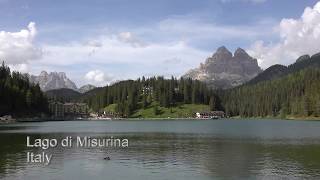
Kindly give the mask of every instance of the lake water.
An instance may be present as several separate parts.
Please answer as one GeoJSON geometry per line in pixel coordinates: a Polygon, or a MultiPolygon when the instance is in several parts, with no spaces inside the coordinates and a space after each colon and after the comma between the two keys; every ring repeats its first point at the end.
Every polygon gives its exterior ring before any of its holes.
{"type": "Polygon", "coordinates": [[[96,121],[69,121],[4,124],[0,125],[0,179],[75,179],[86,180],[90,179],[135,180],[158,180],[173,179],[177,180],[236,179],[320,179],[320,121],[253,120],[234,120],[142,120],[96,121]],[[64,148],[60,147],[50,148],[45,151],[53,155],[52,160],[49,165],[27,163],[26,153],[31,151],[36,153],[43,151],[39,148],[26,147],[26,135],[35,138],[52,138],[61,139],[66,136],[88,136],[98,138],[129,138],[129,148],[64,148]],[[108,156],[112,159],[107,161],[102,158],[108,156]]]}

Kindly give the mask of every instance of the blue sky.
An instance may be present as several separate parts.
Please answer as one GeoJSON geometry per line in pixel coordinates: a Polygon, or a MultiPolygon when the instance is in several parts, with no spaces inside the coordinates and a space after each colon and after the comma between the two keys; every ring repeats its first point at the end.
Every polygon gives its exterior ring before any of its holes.
{"type": "Polygon", "coordinates": [[[0,0],[0,58],[5,60],[14,69],[38,75],[42,70],[53,71],[65,71],[70,78],[75,81],[79,86],[88,83],[100,85],[123,79],[157,75],[172,76],[179,76],[191,68],[195,68],[216,50],[220,46],[224,45],[232,51],[238,47],[244,48],[259,61],[259,65],[265,68],[275,63],[288,64],[294,61],[297,56],[304,54],[311,54],[320,51],[319,47],[315,46],[314,42],[318,40],[320,17],[320,4],[316,6],[318,1],[314,0],[212,0],[193,1],[189,0],[164,0],[160,1],[140,0],[73,0],[66,1],[36,0],[0,0]],[[301,46],[295,45],[302,42],[301,46]]]}

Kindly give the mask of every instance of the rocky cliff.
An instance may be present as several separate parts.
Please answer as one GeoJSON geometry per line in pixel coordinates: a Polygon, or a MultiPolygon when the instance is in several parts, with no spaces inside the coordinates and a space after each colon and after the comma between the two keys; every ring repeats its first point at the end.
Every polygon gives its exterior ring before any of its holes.
{"type": "Polygon", "coordinates": [[[253,78],[262,71],[258,65],[257,60],[251,57],[247,54],[245,50],[239,48],[232,54],[226,47],[222,46],[214,53],[212,57],[207,58],[205,62],[200,64],[200,67],[191,70],[186,73],[183,77],[188,77],[193,79],[197,79],[208,83],[211,87],[216,88],[221,88],[225,89],[240,85],[248,81],[253,78]]]}
{"type": "Polygon", "coordinates": [[[29,79],[30,79],[30,82],[35,83],[39,83],[40,87],[43,91],[46,91],[56,89],[66,88],[70,89],[77,90],[77,87],[74,82],[73,82],[68,78],[64,72],[53,72],[47,73],[46,71],[42,71],[39,76],[37,76],[31,75],[29,79]]]}

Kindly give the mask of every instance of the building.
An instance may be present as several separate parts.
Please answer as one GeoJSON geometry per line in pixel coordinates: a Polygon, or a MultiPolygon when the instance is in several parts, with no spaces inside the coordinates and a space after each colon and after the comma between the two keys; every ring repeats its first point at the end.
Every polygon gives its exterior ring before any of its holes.
{"type": "Polygon", "coordinates": [[[144,86],[142,89],[142,94],[145,95],[151,94],[152,96],[153,92],[153,87],[148,86],[144,86]]]}
{"type": "Polygon", "coordinates": [[[89,113],[89,109],[86,103],[65,103],[64,106],[64,112],[66,116],[84,116],[88,114],[89,113]]]}
{"type": "Polygon", "coordinates": [[[64,104],[60,102],[50,102],[49,105],[49,110],[53,117],[63,118],[64,116],[64,104]]]}
{"type": "Polygon", "coordinates": [[[207,112],[197,112],[196,114],[196,118],[221,118],[225,117],[225,113],[222,111],[211,111],[207,112]]]}
{"type": "Polygon", "coordinates": [[[53,117],[56,118],[63,118],[68,117],[66,118],[79,117],[84,117],[88,116],[89,112],[89,108],[86,103],[64,103],[53,101],[49,103],[49,110],[53,117]]]}

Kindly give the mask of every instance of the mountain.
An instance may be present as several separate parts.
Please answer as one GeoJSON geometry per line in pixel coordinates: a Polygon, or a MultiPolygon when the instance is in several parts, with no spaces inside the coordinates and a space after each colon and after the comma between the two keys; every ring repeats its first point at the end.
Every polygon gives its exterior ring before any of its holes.
{"type": "Polygon", "coordinates": [[[234,87],[242,84],[248,81],[254,77],[262,71],[258,65],[257,60],[251,57],[247,54],[245,50],[239,48],[232,54],[226,47],[222,46],[214,53],[212,57],[207,58],[204,64],[202,62],[199,68],[192,69],[186,73],[183,77],[195,79],[206,82],[210,86],[214,88],[222,88],[224,89],[234,87]]]}
{"type": "Polygon", "coordinates": [[[31,82],[35,84],[39,83],[40,88],[44,91],[49,91],[47,90],[66,88],[76,90],[77,90],[77,87],[74,82],[73,82],[68,78],[64,72],[53,72],[47,73],[46,71],[42,71],[39,76],[35,76],[33,75],[29,76],[30,83],[31,82]]]}
{"type": "Polygon", "coordinates": [[[318,119],[320,118],[320,67],[307,67],[305,68],[282,77],[275,79],[262,81],[255,84],[247,84],[230,89],[221,93],[221,101],[227,115],[231,116],[250,117],[269,117],[290,118],[294,118],[298,117],[304,119],[308,117],[318,119]]]}
{"type": "Polygon", "coordinates": [[[54,99],[63,101],[68,102],[77,98],[81,96],[81,93],[75,90],[64,88],[60,89],[55,89],[46,91],[45,93],[49,99],[54,99]]]}
{"type": "Polygon", "coordinates": [[[283,77],[290,74],[294,73],[309,67],[320,67],[320,55],[319,53],[310,57],[309,55],[304,55],[299,57],[296,61],[296,62],[288,66],[280,65],[279,64],[271,66],[264,71],[248,82],[246,83],[249,84],[255,84],[264,81],[271,80],[283,77]]]}
{"type": "Polygon", "coordinates": [[[85,93],[97,87],[90,84],[86,84],[88,85],[85,85],[79,88],[78,91],[81,93],[85,93]]]}
{"type": "Polygon", "coordinates": [[[295,63],[288,66],[278,65],[273,65],[245,84],[225,91],[221,91],[220,94],[222,105],[226,113],[230,116],[253,117],[269,117],[292,118],[298,117],[303,119],[308,118],[314,118],[319,119],[320,115],[320,53],[311,56],[307,55],[304,55],[298,58],[295,63]]]}
{"type": "Polygon", "coordinates": [[[295,63],[292,64],[288,66],[287,74],[294,72],[300,71],[301,70],[305,68],[312,67],[320,67],[320,53],[318,53],[311,56],[311,57],[308,55],[304,55],[298,58],[295,63]]]}
{"type": "Polygon", "coordinates": [[[245,84],[255,84],[259,82],[275,79],[281,77],[285,75],[288,68],[286,68],[288,67],[283,65],[277,64],[272,66],[271,66],[259,74],[248,82],[245,84]]]}

